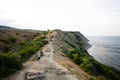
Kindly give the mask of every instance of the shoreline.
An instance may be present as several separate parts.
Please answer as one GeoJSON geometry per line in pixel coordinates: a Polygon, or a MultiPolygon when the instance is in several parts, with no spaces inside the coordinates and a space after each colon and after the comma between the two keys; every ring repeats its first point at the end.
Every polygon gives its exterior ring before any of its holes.
{"type": "MultiPolygon", "coordinates": [[[[94,45],[95,45],[90,43],[91,40],[90,40],[89,43],[91,46],[87,51],[89,55],[92,56],[97,61],[102,64],[112,68],[111,67],[117,70],[120,71],[120,67],[119,67],[119,64],[115,63],[116,61],[115,62],[114,61],[112,61],[109,59],[108,54],[107,55],[105,55],[107,52],[104,52],[103,56],[104,55],[104,57],[102,57],[102,55],[100,54],[102,51],[100,48],[99,50],[101,50],[101,52],[96,52],[96,49],[95,48],[96,48],[94,45]],[[108,57],[108,58],[104,58],[104,57],[108,57]],[[95,53],[96,52],[96,53],[95,53]]],[[[104,47],[103,48],[104,48],[104,47]]],[[[114,59],[113,60],[114,60],[114,59]]]]}

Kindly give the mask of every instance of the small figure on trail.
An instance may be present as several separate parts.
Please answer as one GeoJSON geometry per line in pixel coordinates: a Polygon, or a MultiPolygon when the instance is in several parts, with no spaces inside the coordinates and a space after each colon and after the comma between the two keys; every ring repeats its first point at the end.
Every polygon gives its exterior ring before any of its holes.
{"type": "Polygon", "coordinates": [[[40,62],[41,53],[40,50],[37,52],[38,61],[40,62]]]}

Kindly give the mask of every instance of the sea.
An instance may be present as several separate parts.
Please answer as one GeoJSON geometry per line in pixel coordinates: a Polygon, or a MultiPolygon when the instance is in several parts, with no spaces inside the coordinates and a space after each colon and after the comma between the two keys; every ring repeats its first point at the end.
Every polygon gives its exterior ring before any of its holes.
{"type": "Polygon", "coordinates": [[[92,37],[87,37],[89,41],[89,44],[93,45],[92,46],[92,47],[88,49],[88,51],[89,55],[93,56],[97,61],[108,66],[110,66],[120,71],[120,36],[109,36],[105,37],[107,36],[102,37],[104,36],[101,36],[97,37],[99,36],[96,36],[92,37]]]}

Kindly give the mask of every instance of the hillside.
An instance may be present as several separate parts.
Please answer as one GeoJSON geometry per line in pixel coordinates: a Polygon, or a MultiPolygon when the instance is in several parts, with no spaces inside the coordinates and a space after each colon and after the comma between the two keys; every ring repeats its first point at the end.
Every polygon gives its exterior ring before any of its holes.
{"type": "Polygon", "coordinates": [[[55,31],[50,31],[49,34],[50,37],[52,42],[53,42],[53,46],[55,50],[54,52],[55,52],[54,56],[56,61],[61,64],[67,68],[73,73],[79,76],[80,80],[82,79],[83,80],[87,80],[89,78],[91,80],[120,80],[119,75],[120,77],[120,72],[116,70],[115,69],[104,65],[96,61],[93,57],[88,54],[87,50],[91,45],[88,44],[88,39],[85,38],[81,33],[77,32],[70,32],[72,31],[68,32],[59,30],[53,30],[55,31]],[[74,66],[76,65],[77,63],[78,67],[74,66]],[[71,60],[74,62],[73,64],[71,61],[71,60]],[[70,60],[68,58],[69,56],[70,60]],[[74,64],[75,62],[76,64],[74,64]],[[79,70],[78,68],[79,66],[79,70]]]}
{"type": "MultiPolygon", "coordinates": [[[[30,37],[28,37],[32,39],[28,40],[25,38],[28,36],[24,37],[25,34],[22,34],[23,33],[29,34],[31,31],[30,32],[23,30],[21,31],[23,32],[18,34],[17,35],[16,30],[8,30],[8,33],[7,32],[7,30],[3,30],[5,31],[5,34],[9,34],[10,35],[6,35],[10,37],[12,36],[16,38],[20,34],[23,36],[19,36],[27,41],[27,42],[19,44],[23,47],[19,50],[18,50],[16,55],[12,55],[16,53],[15,52],[11,54],[12,53],[7,53],[7,55],[1,54],[0,55],[0,61],[2,65],[0,68],[0,74],[2,74],[1,77],[6,77],[5,79],[3,78],[3,80],[24,80],[24,78],[29,78],[30,75],[31,79],[33,75],[34,79],[34,80],[43,78],[43,80],[120,80],[119,75],[120,77],[120,72],[116,70],[115,69],[104,65],[96,61],[93,57],[88,54],[87,49],[92,46],[88,44],[88,41],[90,41],[79,32],[66,31],[56,30],[50,30],[43,32],[37,36],[33,35],[34,38],[30,37]],[[33,53],[40,49],[41,49],[43,57],[42,55],[40,62],[38,62],[36,58],[37,58],[36,54],[33,53]],[[18,72],[10,76],[7,76],[15,72],[17,71],[15,70],[19,70],[18,72]],[[22,62],[25,61],[26,59],[27,61],[23,63],[23,69],[21,69],[22,67],[22,62]],[[10,72],[8,74],[6,71],[6,70],[10,72]],[[42,72],[45,75],[41,75],[42,72]],[[8,67],[8,65],[10,66],[12,67],[8,67]],[[13,66],[16,65],[17,63],[17,66],[13,66]],[[9,63],[6,62],[10,61],[9,62],[9,63]],[[37,74],[38,72],[39,74],[39,75],[37,74]],[[10,64],[12,63],[13,65],[10,64]],[[17,57],[17,61],[16,59],[17,57]]],[[[17,40],[12,39],[7,37],[7,38],[2,37],[5,39],[8,39],[9,44],[16,44],[17,40]]],[[[11,48],[9,49],[11,50],[15,50],[17,49],[11,48]]],[[[6,44],[6,40],[5,42],[1,41],[1,42],[6,44]]]]}
{"type": "MultiPolygon", "coordinates": [[[[46,44],[48,43],[48,41],[44,39],[46,38],[44,34],[44,31],[30,30],[13,29],[9,29],[9,27],[8,27],[4,29],[0,30],[0,56],[0,80],[1,80],[1,78],[6,77],[14,73],[23,68],[23,62],[27,61],[33,54],[46,44]]],[[[9,80],[8,78],[7,80],[9,80]]]]}
{"type": "Polygon", "coordinates": [[[55,47],[58,48],[64,48],[64,50],[68,49],[73,47],[79,49],[83,49],[85,51],[92,45],[88,44],[88,41],[90,41],[79,32],[75,32],[69,31],[70,32],[58,30],[54,30],[53,32],[50,32],[51,34],[50,33],[51,37],[52,41],[53,40],[56,45],[54,46],[61,46],[59,47],[55,47]]]}
{"type": "Polygon", "coordinates": [[[0,52],[4,53],[9,51],[10,50],[15,51],[19,49],[20,47],[24,42],[34,38],[36,36],[41,32],[39,31],[31,30],[27,30],[15,29],[14,27],[14,29],[10,27],[1,27],[0,25],[0,46],[1,44],[0,48],[0,52]]]}

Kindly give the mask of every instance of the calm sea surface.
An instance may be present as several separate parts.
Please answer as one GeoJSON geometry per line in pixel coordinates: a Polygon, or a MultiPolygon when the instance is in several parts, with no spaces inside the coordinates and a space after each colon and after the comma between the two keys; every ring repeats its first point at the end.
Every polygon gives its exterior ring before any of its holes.
{"type": "Polygon", "coordinates": [[[90,41],[89,42],[92,46],[92,47],[88,49],[89,54],[95,58],[95,59],[101,63],[102,63],[109,66],[113,67],[118,70],[120,71],[120,36],[118,37],[87,37],[90,41]]]}

